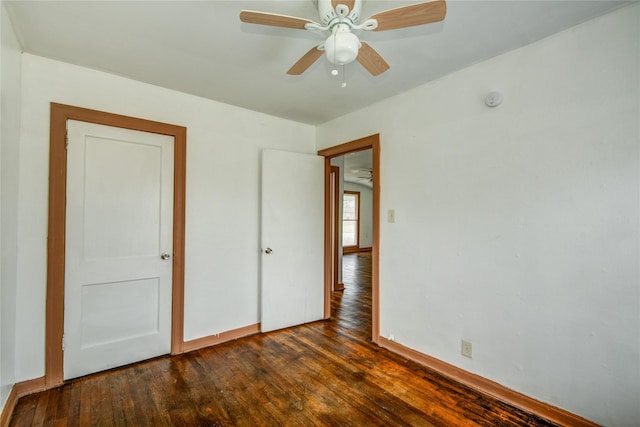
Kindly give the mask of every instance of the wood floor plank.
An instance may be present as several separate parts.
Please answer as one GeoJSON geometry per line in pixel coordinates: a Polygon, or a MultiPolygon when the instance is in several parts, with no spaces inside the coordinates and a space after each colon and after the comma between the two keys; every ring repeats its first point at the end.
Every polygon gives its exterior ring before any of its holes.
{"type": "Polygon", "coordinates": [[[133,367],[130,371],[130,375],[132,379],[129,384],[129,390],[131,397],[134,402],[134,407],[135,419],[137,424],[147,426],[152,425],[152,420],[151,416],[155,406],[149,399],[150,388],[152,388],[149,376],[145,374],[145,370],[146,364],[141,364],[133,367]]]}
{"type": "Polygon", "coordinates": [[[20,398],[14,410],[11,422],[13,426],[22,427],[29,426],[33,425],[33,418],[37,404],[39,394],[33,394],[20,398]],[[14,420],[16,421],[14,424],[14,420]]]}
{"type": "Polygon", "coordinates": [[[300,409],[307,409],[308,413],[318,414],[319,421],[325,426],[328,422],[343,422],[349,420],[360,425],[370,424],[377,420],[379,425],[381,419],[360,402],[349,398],[345,399],[345,394],[339,383],[329,367],[314,363],[315,356],[304,351],[304,347],[292,341],[290,336],[286,334],[278,334],[274,337],[281,345],[281,349],[288,353],[297,353],[296,357],[288,361],[287,376],[297,379],[296,383],[292,384],[292,388],[299,391],[300,409]]]}
{"type": "Polygon", "coordinates": [[[191,385],[189,393],[202,418],[212,425],[232,425],[231,419],[226,409],[224,399],[219,398],[218,393],[221,393],[215,381],[207,380],[211,376],[209,369],[205,367],[200,351],[197,351],[185,358],[189,375],[191,385]]]}
{"type": "Polygon", "coordinates": [[[114,425],[132,425],[135,421],[135,411],[133,407],[133,400],[131,396],[130,389],[126,376],[122,375],[122,372],[115,372],[109,376],[109,393],[113,396],[111,403],[114,421],[114,425]]]}
{"type": "Polygon", "coordinates": [[[61,387],[69,390],[69,404],[67,413],[59,412],[58,416],[62,418],[66,418],[66,427],[75,427],[79,426],[79,420],[81,396],[81,392],[82,382],[73,382],[61,387]]]}
{"type": "Polygon", "coordinates": [[[550,426],[554,424],[491,398],[371,343],[371,253],[344,255],[344,290],[332,295],[332,319],[240,339],[175,357],[162,357],[74,380],[58,388],[19,399],[11,421],[11,426],[263,426],[470,426],[550,426]]]}
{"type": "MultiPolygon", "coordinates": [[[[410,407],[403,401],[386,395],[387,391],[370,382],[366,376],[349,368],[348,362],[335,364],[330,362],[320,355],[305,351],[305,355],[300,360],[308,370],[321,372],[322,381],[332,385],[332,391],[339,395],[344,404],[361,412],[367,417],[362,420],[362,425],[369,425],[373,423],[381,424],[382,420],[390,425],[398,424],[398,422],[412,425],[416,422],[426,425],[423,418],[415,409],[410,407]],[[385,396],[384,401],[379,398],[385,396]]],[[[305,343],[299,340],[299,345],[306,347],[305,343]]],[[[344,420],[350,419],[348,413],[344,420]]],[[[288,339],[295,340],[295,336],[288,339]]]]}

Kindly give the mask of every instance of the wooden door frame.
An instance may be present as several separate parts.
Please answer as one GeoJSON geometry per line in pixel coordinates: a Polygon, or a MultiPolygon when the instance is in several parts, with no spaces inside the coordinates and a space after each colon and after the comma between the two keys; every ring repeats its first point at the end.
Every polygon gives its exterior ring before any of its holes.
{"type": "Polygon", "coordinates": [[[67,120],[74,120],[128,129],[172,136],[174,140],[174,197],[173,220],[173,254],[171,333],[171,354],[179,354],[183,352],[184,346],[183,328],[184,324],[184,278],[185,212],[186,158],[186,127],[157,122],[61,104],[51,102],[50,120],[49,189],[46,313],[45,346],[45,388],[51,388],[63,383],[63,358],[62,343],[64,328],[65,244],[67,158],[66,154],[67,120]]]}
{"type": "Polygon", "coordinates": [[[318,155],[325,157],[325,243],[324,268],[325,266],[324,281],[325,285],[324,292],[324,318],[331,318],[331,298],[332,272],[331,265],[332,261],[331,238],[331,211],[330,207],[331,201],[330,183],[331,165],[332,158],[355,152],[372,149],[372,175],[373,179],[372,200],[373,207],[372,230],[372,341],[377,344],[380,338],[379,315],[379,265],[380,243],[380,134],[375,134],[318,151],[318,155]]]}
{"type": "Polygon", "coordinates": [[[332,283],[331,287],[332,291],[341,290],[345,288],[340,289],[338,269],[338,247],[339,237],[338,233],[339,227],[338,223],[339,221],[339,181],[340,167],[336,166],[331,166],[330,174],[334,174],[333,183],[329,188],[333,195],[333,200],[330,199],[333,213],[330,217],[332,222],[330,227],[332,234],[332,241],[331,245],[332,249],[332,283]]]}

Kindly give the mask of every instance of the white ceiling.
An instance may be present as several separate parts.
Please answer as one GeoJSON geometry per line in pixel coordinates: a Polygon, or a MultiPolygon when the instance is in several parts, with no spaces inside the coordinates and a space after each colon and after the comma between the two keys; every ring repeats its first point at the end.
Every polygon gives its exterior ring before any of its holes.
{"type": "MultiPolygon", "coordinates": [[[[330,65],[323,57],[301,76],[289,76],[285,73],[296,60],[322,39],[313,32],[240,23],[239,12],[243,9],[265,11],[318,20],[313,0],[211,1],[63,1],[6,1],[8,13],[25,52],[129,77],[141,81],[309,124],[319,124],[407,90],[475,63],[540,39],[630,2],[580,0],[566,1],[449,1],[445,22],[377,33],[362,33],[361,38],[371,44],[391,65],[390,71],[373,78],[356,62],[345,66],[346,88],[341,88],[341,79],[330,75],[330,65]]],[[[362,13],[365,18],[377,11],[419,2],[395,0],[366,0],[362,13]]]]}

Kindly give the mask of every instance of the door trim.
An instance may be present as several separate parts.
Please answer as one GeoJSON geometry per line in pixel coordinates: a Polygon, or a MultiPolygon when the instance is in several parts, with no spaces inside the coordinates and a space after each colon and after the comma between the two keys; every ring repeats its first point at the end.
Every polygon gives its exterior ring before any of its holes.
{"type": "Polygon", "coordinates": [[[66,216],[66,174],[67,170],[66,147],[66,138],[67,120],[74,120],[115,127],[173,136],[174,140],[174,191],[173,252],[171,334],[171,354],[179,354],[184,352],[184,268],[185,222],[186,156],[186,127],[157,122],[61,104],[51,102],[50,119],[49,193],[47,260],[46,322],[45,337],[45,388],[51,388],[63,383],[63,360],[62,341],[64,329],[65,226],[66,216]]]}
{"type": "Polygon", "coordinates": [[[333,175],[333,186],[329,189],[333,196],[333,200],[331,200],[331,209],[333,213],[331,217],[332,222],[330,227],[332,234],[332,241],[331,245],[332,249],[332,290],[337,291],[344,290],[344,286],[339,282],[338,263],[339,225],[338,223],[339,219],[339,178],[341,169],[337,166],[331,166],[331,175],[333,175]]]}
{"type": "Polygon", "coordinates": [[[330,185],[331,163],[332,158],[359,151],[372,149],[373,188],[372,193],[373,216],[372,221],[372,341],[377,344],[380,338],[379,315],[379,272],[380,236],[380,134],[375,134],[318,151],[318,155],[325,157],[325,252],[324,256],[325,296],[325,318],[331,318],[331,291],[332,277],[331,264],[332,260],[331,239],[331,198],[330,185]]]}

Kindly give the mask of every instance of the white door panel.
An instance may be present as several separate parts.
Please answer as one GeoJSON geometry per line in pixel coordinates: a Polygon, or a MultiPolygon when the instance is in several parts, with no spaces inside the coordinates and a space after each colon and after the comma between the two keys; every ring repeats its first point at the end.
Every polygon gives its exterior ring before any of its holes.
{"type": "Polygon", "coordinates": [[[65,287],[64,379],[72,378],[169,353],[171,340],[171,321],[172,259],[161,259],[161,253],[172,254],[173,198],[173,137],[75,121],[68,121],[65,287]]]}
{"type": "Polygon", "coordinates": [[[324,260],[324,158],[312,155],[264,149],[262,161],[262,282],[261,307],[261,328],[264,332],[322,319],[324,315],[324,260]],[[271,254],[264,253],[267,248],[271,248],[271,254]]]}
{"type": "Polygon", "coordinates": [[[83,254],[85,259],[146,256],[155,255],[159,249],[160,241],[160,228],[158,211],[160,206],[161,184],[160,179],[162,150],[161,146],[91,137],[85,141],[84,235],[83,239],[84,249],[83,254]],[[119,232],[115,233],[104,224],[118,224],[119,232]]]}

